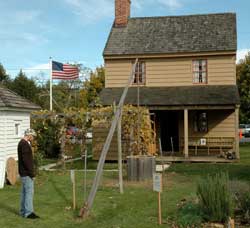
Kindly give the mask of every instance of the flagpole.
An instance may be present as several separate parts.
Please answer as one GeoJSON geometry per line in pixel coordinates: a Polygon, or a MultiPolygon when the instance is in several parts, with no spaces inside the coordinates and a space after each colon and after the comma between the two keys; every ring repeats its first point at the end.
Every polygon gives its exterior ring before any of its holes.
{"type": "Polygon", "coordinates": [[[49,63],[50,67],[50,111],[54,110],[53,109],[52,102],[52,85],[53,81],[52,76],[52,66],[53,68],[52,63],[52,57],[50,57],[50,65],[49,63]]]}

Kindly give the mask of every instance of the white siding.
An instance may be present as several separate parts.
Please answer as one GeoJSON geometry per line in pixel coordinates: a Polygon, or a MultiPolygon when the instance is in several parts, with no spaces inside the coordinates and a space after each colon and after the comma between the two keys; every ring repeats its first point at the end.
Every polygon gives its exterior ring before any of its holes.
{"type": "Polygon", "coordinates": [[[25,130],[26,129],[30,127],[30,114],[28,113],[23,112],[5,111],[7,112],[2,112],[0,118],[0,128],[1,126],[0,133],[0,143],[1,153],[5,156],[6,160],[9,157],[13,157],[17,160],[17,145],[25,130]],[[15,123],[19,123],[20,125],[20,132],[19,136],[15,135],[15,123]]]}
{"type": "Polygon", "coordinates": [[[5,117],[4,112],[0,112],[0,160],[3,159],[5,159],[5,124],[6,120],[5,117]]]}
{"type": "Polygon", "coordinates": [[[5,179],[5,165],[6,161],[5,150],[5,123],[6,121],[4,113],[0,111],[0,188],[3,188],[5,179]]]}

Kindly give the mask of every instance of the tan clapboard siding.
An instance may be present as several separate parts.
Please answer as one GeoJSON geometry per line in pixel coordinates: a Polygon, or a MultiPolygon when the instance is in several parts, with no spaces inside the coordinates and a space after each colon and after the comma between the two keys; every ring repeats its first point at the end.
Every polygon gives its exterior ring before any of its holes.
{"type": "MultiPolygon", "coordinates": [[[[161,86],[188,86],[193,85],[192,80],[193,76],[192,67],[192,61],[195,59],[207,59],[208,85],[232,85],[236,84],[236,74],[235,55],[224,55],[222,56],[192,57],[178,58],[169,58],[147,59],[143,60],[146,62],[146,86],[150,86],[154,87],[161,86]]],[[[132,61],[128,59],[122,60],[106,60],[105,64],[106,72],[105,84],[107,88],[112,87],[124,87],[126,84],[130,75],[132,66],[132,61]]]]}
{"type": "Polygon", "coordinates": [[[235,57],[233,56],[224,56],[222,57],[210,57],[208,60],[208,84],[215,85],[236,84],[236,72],[235,57]]]}
{"type": "Polygon", "coordinates": [[[121,60],[123,61],[118,60],[115,60],[111,61],[106,61],[105,64],[105,86],[106,88],[111,87],[119,87],[124,86],[126,85],[131,72],[132,64],[133,63],[129,60],[121,60]]]}
{"type": "MultiPolygon", "coordinates": [[[[205,133],[194,132],[194,123],[193,125],[194,119],[194,112],[190,111],[189,112],[189,137],[235,137],[235,117],[234,110],[217,110],[215,111],[207,111],[208,121],[208,131],[209,132],[205,133]]],[[[180,137],[183,137],[183,118],[182,118],[179,125],[179,133],[180,137]]]]}
{"type": "Polygon", "coordinates": [[[192,81],[191,60],[187,58],[188,59],[166,59],[154,60],[150,60],[146,62],[146,85],[149,86],[181,86],[190,85],[192,81]]]}

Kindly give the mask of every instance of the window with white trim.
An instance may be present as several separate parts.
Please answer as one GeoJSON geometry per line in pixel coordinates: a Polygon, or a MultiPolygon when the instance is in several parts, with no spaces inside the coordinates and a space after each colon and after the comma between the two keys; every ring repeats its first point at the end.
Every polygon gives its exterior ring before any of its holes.
{"type": "Polygon", "coordinates": [[[145,81],[146,74],[145,69],[145,62],[141,61],[139,61],[136,66],[135,69],[133,84],[137,84],[141,85],[145,84],[146,79],[145,81]]]}
{"type": "Polygon", "coordinates": [[[207,60],[201,59],[197,60],[193,60],[193,83],[196,84],[206,84],[207,82],[207,60]]]}
{"type": "Polygon", "coordinates": [[[14,127],[13,132],[14,130],[14,136],[18,137],[22,136],[22,132],[23,134],[22,129],[22,120],[14,120],[14,127]]]}
{"type": "Polygon", "coordinates": [[[21,128],[20,130],[21,124],[17,122],[15,122],[14,128],[14,132],[15,136],[20,136],[21,128]]]}

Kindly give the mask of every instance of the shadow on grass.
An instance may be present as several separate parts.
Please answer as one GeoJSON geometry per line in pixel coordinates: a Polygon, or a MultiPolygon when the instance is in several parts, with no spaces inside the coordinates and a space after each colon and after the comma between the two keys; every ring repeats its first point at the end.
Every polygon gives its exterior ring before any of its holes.
{"type": "Polygon", "coordinates": [[[19,216],[19,211],[16,209],[10,206],[3,202],[0,202],[0,208],[8,212],[19,216]]]}
{"type": "Polygon", "coordinates": [[[51,184],[55,191],[62,200],[67,204],[71,204],[71,202],[67,197],[65,193],[61,190],[62,188],[58,186],[57,185],[57,184],[54,180],[53,178],[49,178],[49,180],[48,180],[51,184]]]}

